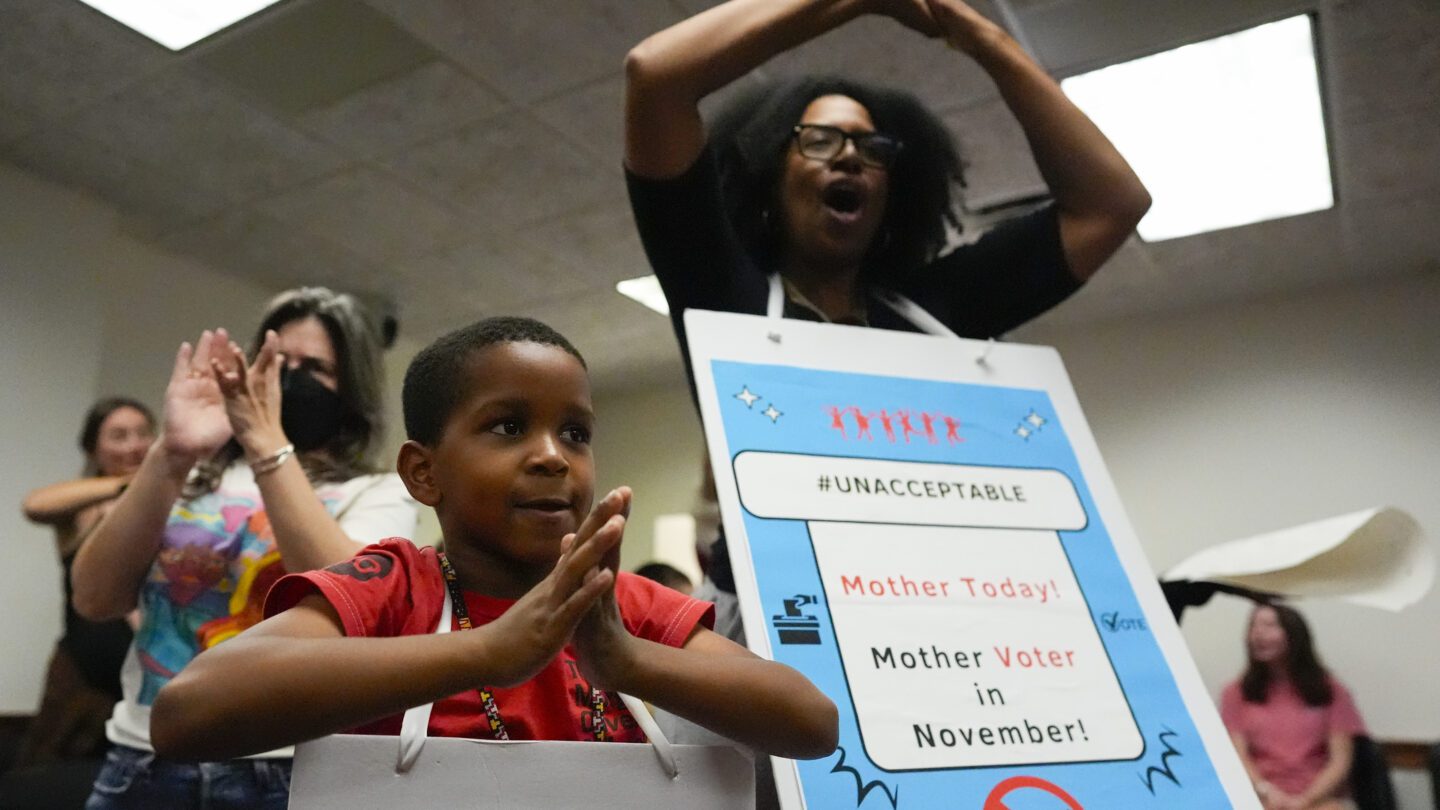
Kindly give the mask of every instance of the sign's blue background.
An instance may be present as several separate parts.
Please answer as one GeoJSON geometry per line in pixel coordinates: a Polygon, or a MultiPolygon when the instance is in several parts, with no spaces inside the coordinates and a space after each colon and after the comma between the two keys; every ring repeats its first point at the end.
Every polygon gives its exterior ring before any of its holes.
{"type": "MultiPolygon", "coordinates": [[[[842,754],[799,764],[803,790],[810,808],[889,807],[894,794],[897,808],[980,808],[993,787],[1011,776],[1026,775],[1048,780],[1072,794],[1085,809],[1146,808],[1213,810],[1230,806],[1149,627],[1153,621],[1172,621],[1168,616],[1144,617],[1098,513],[1063,428],[1045,391],[833,372],[726,361],[711,362],[730,458],[748,450],[908,461],[1056,469],[1072,478],[1089,520],[1085,529],[1058,533],[1147,747],[1137,760],[1059,765],[1034,765],[894,773],[881,770],[866,759],[846,684],[806,523],[743,516],[765,616],[782,613],[784,598],[812,593],[822,600],[817,609],[806,609],[820,618],[822,645],[781,645],[770,622],[765,625],[776,659],[802,671],[838,704],[844,765],[857,773],[833,772],[842,754]],[[960,443],[947,441],[944,422],[936,422],[936,443],[921,435],[904,440],[895,421],[895,442],[888,439],[878,418],[870,422],[871,439],[857,439],[853,416],[844,417],[845,435],[833,426],[832,407],[870,412],[904,410],[948,415],[960,421],[960,443]],[[1145,619],[1146,629],[1111,631],[1101,621],[1104,614],[1145,619]],[[1165,758],[1179,784],[1152,771],[1168,748],[1161,735],[1178,755],[1165,758]],[[882,782],[857,805],[859,783],[882,782]],[[750,404],[735,396],[744,390],[758,397],[750,404]]],[[[1053,796],[1028,787],[1004,798],[1009,810],[1059,810],[1065,804],[1053,796]]]]}

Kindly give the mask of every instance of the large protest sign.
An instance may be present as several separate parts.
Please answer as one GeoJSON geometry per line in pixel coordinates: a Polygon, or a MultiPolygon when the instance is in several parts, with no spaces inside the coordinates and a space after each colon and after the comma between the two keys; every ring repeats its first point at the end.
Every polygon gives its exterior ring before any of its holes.
{"type": "Polygon", "coordinates": [[[1057,353],[1047,348],[971,341],[693,310],[686,313],[689,347],[749,644],[756,652],[800,669],[835,701],[840,711],[840,750],[812,763],[776,760],[776,779],[785,808],[982,808],[990,810],[1259,807],[1119,504],[1057,353]]]}

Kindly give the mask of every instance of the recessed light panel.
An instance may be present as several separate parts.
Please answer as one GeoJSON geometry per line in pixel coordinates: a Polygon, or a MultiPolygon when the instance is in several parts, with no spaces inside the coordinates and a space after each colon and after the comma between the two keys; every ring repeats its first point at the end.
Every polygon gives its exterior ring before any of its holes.
{"type": "Polygon", "coordinates": [[[656,276],[651,275],[622,281],[616,283],[616,290],[623,295],[634,300],[659,313],[665,315],[669,315],[669,307],[656,276]]]}
{"type": "Polygon", "coordinates": [[[1138,227],[1142,239],[1157,241],[1331,208],[1334,201],[1310,16],[1302,15],[1065,79],[1061,88],[1109,137],[1149,189],[1155,203],[1138,227]]]}
{"type": "Polygon", "coordinates": [[[279,0],[130,0],[80,0],[87,5],[173,50],[178,51],[274,4],[279,0]]]}

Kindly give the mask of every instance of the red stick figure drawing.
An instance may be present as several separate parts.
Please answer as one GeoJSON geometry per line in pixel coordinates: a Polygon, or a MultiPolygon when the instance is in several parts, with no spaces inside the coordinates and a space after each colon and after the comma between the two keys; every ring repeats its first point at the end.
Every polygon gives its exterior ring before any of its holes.
{"type": "Polygon", "coordinates": [[[874,414],[881,420],[883,430],[889,442],[896,443],[896,438],[893,425],[892,417],[887,411],[882,409],[874,414]]]}
{"type": "Polygon", "coordinates": [[[1084,810],[1081,804],[1065,790],[1045,780],[1030,776],[1015,776],[1007,779],[998,784],[987,797],[983,805],[983,810],[1009,810],[1009,806],[1001,801],[1007,796],[1025,788],[1034,788],[1056,797],[1070,810],[1084,810]]]}
{"type": "Polygon", "coordinates": [[[935,416],[927,412],[921,412],[924,433],[927,439],[930,444],[937,444],[938,441],[935,430],[935,416]]]}
{"type": "Polygon", "coordinates": [[[911,419],[911,412],[907,410],[898,411],[900,418],[900,425],[903,437],[908,444],[912,435],[920,435],[920,431],[916,430],[913,425],[911,419]]]}
{"type": "Polygon", "coordinates": [[[862,438],[868,440],[873,440],[873,436],[870,429],[870,418],[859,407],[852,407],[847,410],[853,415],[857,428],[857,440],[862,438]]]}
{"type": "Polygon", "coordinates": [[[958,432],[962,422],[947,415],[942,418],[947,428],[946,438],[949,443],[954,444],[963,442],[964,440],[958,432]]]}
{"type": "Polygon", "coordinates": [[[826,410],[832,415],[832,423],[831,427],[840,431],[842,438],[847,438],[843,416],[850,409],[842,409],[836,406],[826,406],[826,410]]]}

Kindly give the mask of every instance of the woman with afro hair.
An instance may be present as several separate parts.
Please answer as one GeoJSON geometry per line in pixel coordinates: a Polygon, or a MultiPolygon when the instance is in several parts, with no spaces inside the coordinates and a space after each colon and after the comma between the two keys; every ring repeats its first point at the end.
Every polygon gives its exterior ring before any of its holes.
{"type": "MultiPolygon", "coordinates": [[[[644,248],[667,299],[676,335],[685,346],[683,312],[690,308],[772,315],[907,331],[947,332],[970,338],[996,338],[1065,300],[1118,249],[1150,206],[1149,193],[1110,142],[1006,32],[959,0],[729,0],[651,36],[626,57],[625,162],[633,211],[644,248]],[[739,95],[707,127],[698,109],[701,101],[774,57],[863,15],[886,15],[925,37],[942,39],[986,70],[1021,127],[1055,202],[1007,222],[942,256],[949,231],[958,229],[951,190],[960,182],[962,162],[944,125],[909,94],[838,78],[797,78],[739,95]]],[[[717,601],[717,630],[741,639],[726,553],[719,545],[708,557],[708,579],[696,596],[717,601]]]]}

